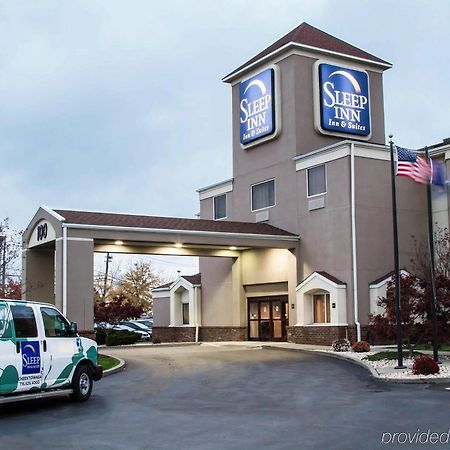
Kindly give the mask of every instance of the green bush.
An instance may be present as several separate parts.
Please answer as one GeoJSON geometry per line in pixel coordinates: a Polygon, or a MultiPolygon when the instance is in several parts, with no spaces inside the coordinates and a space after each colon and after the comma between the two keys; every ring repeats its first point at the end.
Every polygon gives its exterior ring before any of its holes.
{"type": "Polygon", "coordinates": [[[107,334],[105,330],[100,328],[99,327],[96,331],[96,338],[95,338],[98,345],[104,345],[105,343],[107,334]]]}
{"type": "Polygon", "coordinates": [[[140,340],[140,334],[129,331],[121,330],[117,330],[109,333],[106,338],[106,342],[105,342],[107,346],[128,345],[133,344],[140,340]]]}
{"type": "MultiPolygon", "coordinates": [[[[398,357],[397,351],[381,351],[374,354],[367,356],[363,358],[369,361],[393,360],[396,360],[398,357]]],[[[420,354],[422,353],[414,351],[414,356],[415,356],[422,355],[420,354]]],[[[405,352],[403,356],[407,356],[405,352]]]]}

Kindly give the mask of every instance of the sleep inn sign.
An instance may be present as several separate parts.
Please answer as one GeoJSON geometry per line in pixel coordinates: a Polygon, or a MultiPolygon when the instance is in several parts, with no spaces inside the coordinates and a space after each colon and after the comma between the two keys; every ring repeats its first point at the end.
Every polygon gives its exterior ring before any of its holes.
{"type": "Polygon", "coordinates": [[[369,136],[371,132],[370,117],[369,85],[367,72],[319,62],[316,66],[319,89],[320,119],[316,125],[319,125],[319,131],[325,134],[333,133],[355,135],[365,137],[369,136]]]}
{"type": "Polygon", "coordinates": [[[275,132],[274,86],[274,69],[270,68],[263,71],[247,80],[240,83],[240,143],[243,145],[248,144],[258,139],[271,135],[275,132]]]}

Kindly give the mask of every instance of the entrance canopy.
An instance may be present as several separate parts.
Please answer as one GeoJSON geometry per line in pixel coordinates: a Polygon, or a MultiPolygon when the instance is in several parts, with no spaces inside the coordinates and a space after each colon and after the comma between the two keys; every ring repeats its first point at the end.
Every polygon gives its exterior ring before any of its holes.
{"type": "Polygon", "coordinates": [[[265,223],[256,223],[161,217],[138,215],[54,209],[41,206],[23,234],[23,266],[24,296],[28,299],[34,299],[54,303],[82,326],[92,329],[93,299],[93,256],[94,252],[199,256],[239,258],[242,252],[250,249],[265,248],[295,250],[300,242],[298,236],[265,223]]]}

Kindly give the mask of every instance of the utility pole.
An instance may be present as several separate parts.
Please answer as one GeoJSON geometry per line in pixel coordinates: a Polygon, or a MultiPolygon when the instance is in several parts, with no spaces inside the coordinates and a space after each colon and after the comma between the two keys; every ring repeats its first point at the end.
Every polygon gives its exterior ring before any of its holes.
{"type": "Polygon", "coordinates": [[[106,294],[107,284],[108,280],[109,264],[112,260],[113,257],[109,255],[111,254],[108,252],[106,256],[106,263],[104,281],[103,300],[105,300],[106,294]]]}
{"type": "Polygon", "coordinates": [[[4,236],[0,236],[0,240],[1,260],[1,290],[3,296],[5,294],[6,284],[6,236],[2,235],[4,236]]]}

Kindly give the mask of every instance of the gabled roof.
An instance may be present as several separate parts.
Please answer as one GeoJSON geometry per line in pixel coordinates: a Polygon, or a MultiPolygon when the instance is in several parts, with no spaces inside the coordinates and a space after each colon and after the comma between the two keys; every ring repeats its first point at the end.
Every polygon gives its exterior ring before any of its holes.
{"type": "Polygon", "coordinates": [[[316,272],[334,283],[338,284],[339,285],[346,285],[346,283],[328,273],[329,272],[322,271],[318,271],[316,272]]]}
{"type": "Polygon", "coordinates": [[[290,44],[294,46],[301,46],[313,50],[326,51],[345,55],[353,58],[362,59],[382,66],[391,67],[390,63],[350,44],[318,29],[304,22],[279,39],[271,45],[223,78],[223,81],[230,81],[233,76],[248,66],[290,44]]]}
{"type": "Polygon", "coordinates": [[[275,236],[284,237],[295,237],[295,235],[284,230],[265,223],[237,222],[224,220],[220,221],[201,219],[195,219],[168,217],[163,217],[139,215],[81,211],[55,209],[53,211],[64,219],[65,223],[69,224],[114,227],[121,227],[160,230],[214,232],[225,233],[275,236]]]}
{"type": "MultiPolygon", "coordinates": [[[[196,273],[198,274],[190,275],[182,275],[179,277],[184,279],[194,286],[198,286],[201,285],[201,273],[196,273]]],[[[170,287],[178,280],[174,280],[172,281],[156,287],[151,290],[159,290],[170,289],[170,287]]]]}
{"type": "Polygon", "coordinates": [[[317,278],[321,279],[327,283],[332,285],[336,288],[344,289],[348,284],[344,282],[331,275],[327,272],[323,271],[314,271],[301,282],[300,282],[296,288],[296,290],[300,290],[314,279],[317,278]]]}
{"type": "Polygon", "coordinates": [[[201,283],[201,273],[196,273],[198,274],[190,275],[185,275],[181,277],[184,278],[184,279],[193,285],[200,285],[201,283]]]}
{"type": "MultiPolygon", "coordinates": [[[[392,278],[393,278],[395,274],[395,273],[394,269],[386,274],[369,283],[369,287],[378,287],[388,281],[392,278]]],[[[404,269],[400,269],[400,275],[402,276],[406,276],[410,274],[407,270],[403,268],[404,269]]]]}

